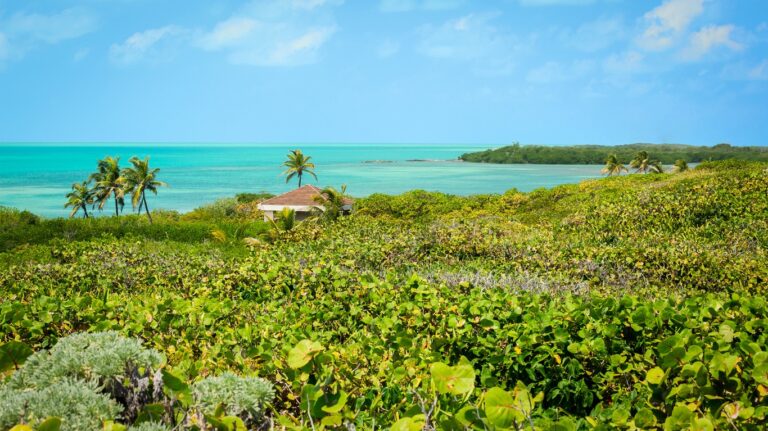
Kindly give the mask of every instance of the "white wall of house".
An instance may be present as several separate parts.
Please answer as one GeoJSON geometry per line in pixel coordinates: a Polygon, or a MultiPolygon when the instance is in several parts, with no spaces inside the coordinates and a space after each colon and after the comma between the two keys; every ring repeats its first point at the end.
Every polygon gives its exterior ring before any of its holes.
{"type": "Polygon", "coordinates": [[[316,208],[321,210],[325,209],[321,206],[282,205],[258,205],[258,209],[264,213],[264,221],[273,220],[276,214],[286,208],[294,210],[295,214],[295,218],[297,221],[301,221],[307,218],[312,214],[312,210],[316,208]]]}

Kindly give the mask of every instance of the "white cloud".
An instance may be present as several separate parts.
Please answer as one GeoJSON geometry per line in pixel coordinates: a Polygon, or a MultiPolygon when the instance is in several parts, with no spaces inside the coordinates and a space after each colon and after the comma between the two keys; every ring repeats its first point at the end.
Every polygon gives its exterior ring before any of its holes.
{"type": "Polygon", "coordinates": [[[696,60],[701,58],[712,50],[721,46],[726,47],[732,50],[738,50],[742,49],[742,45],[738,43],[731,38],[733,31],[736,28],[732,25],[726,25],[714,26],[705,27],[694,33],[691,37],[690,42],[683,52],[683,58],[690,60],[696,60]]]}
{"type": "Polygon", "coordinates": [[[292,39],[278,42],[267,50],[253,49],[243,51],[239,51],[232,54],[231,58],[234,63],[267,66],[278,66],[299,65],[314,62],[319,49],[331,36],[337,30],[332,27],[325,27],[310,30],[292,39]]]}
{"type": "Polygon", "coordinates": [[[85,10],[78,8],[70,8],[58,13],[48,15],[17,13],[11,16],[3,25],[4,31],[10,38],[30,42],[41,42],[51,44],[55,44],[66,40],[80,37],[95,30],[97,23],[96,18],[85,10]]]}
{"type": "Polygon", "coordinates": [[[644,20],[648,24],[638,41],[639,45],[645,49],[658,51],[670,48],[681,34],[683,34],[693,20],[703,12],[704,0],[667,0],[662,4],[644,15],[644,20]]]}
{"type": "Polygon", "coordinates": [[[218,23],[212,31],[206,34],[201,38],[200,43],[203,48],[210,50],[215,50],[234,45],[249,35],[254,30],[257,25],[257,21],[244,17],[235,17],[218,23]]]}
{"type": "Polygon", "coordinates": [[[341,4],[340,0],[271,0],[251,2],[231,17],[216,24],[211,30],[200,35],[196,45],[205,50],[225,53],[231,63],[261,66],[294,66],[308,64],[317,61],[321,49],[338,29],[329,8],[341,4]]]}
{"type": "Polygon", "coordinates": [[[466,1],[462,0],[380,0],[379,5],[379,9],[383,12],[391,13],[394,12],[404,12],[416,10],[424,10],[431,11],[455,9],[463,5],[466,1]]]}
{"type": "Polygon", "coordinates": [[[137,61],[145,57],[149,53],[151,49],[161,41],[170,37],[181,34],[183,30],[176,26],[171,25],[163,27],[135,33],[126,39],[123,43],[117,44],[113,44],[110,48],[110,57],[113,61],[126,64],[137,61]]]}
{"type": "Polygon", "coordinates": [[[16,13],[3,20],[0,20],[0,60],[13,58],[18,59],[23,57],[25,53],[41,45],[50,44],[56,44],[83,36],[95,30],[97,25],[97,19],[89,12],[80,8],[70,8],[59,12],[50,14],[16,13]]]}
{"type": "Polygon", "coordinates": [[[505,74],[510,72],[514,64],[516,55],[521,50],[521,46],[516,37],[503,29],[496,27],[492,22],[499,14],[471,14],[460,18],[448,21],[439,26],[426,25],[419,29],[420,41],[417,46],[418,51],[427,56],[440,59],[468,62],[472,63],[478,72],[492,74],[505,74]]]}

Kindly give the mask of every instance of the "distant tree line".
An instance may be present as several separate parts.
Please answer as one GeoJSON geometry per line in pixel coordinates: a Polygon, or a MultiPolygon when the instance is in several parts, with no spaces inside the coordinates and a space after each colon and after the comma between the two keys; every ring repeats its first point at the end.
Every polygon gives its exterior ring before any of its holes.
{"type": "Polygon", "coordinates": [[[662,164],[669,165],[681,160],[687,163],[695,163],[731,159],[754,161],[768,161],[768,147],[738,147],[723,143],[711,147],[674,144],[633,144],[614,146],[604,146],[592,145],[555,147],[555,146],[522,145],[516,143],[509,146],[477,152],[463,154],[459,159],[469,162],[511,164],[605,164],[608,156],[614,155],[620,160],[631,160],[640,152],[652,153],[657,161],[662,164]]]}

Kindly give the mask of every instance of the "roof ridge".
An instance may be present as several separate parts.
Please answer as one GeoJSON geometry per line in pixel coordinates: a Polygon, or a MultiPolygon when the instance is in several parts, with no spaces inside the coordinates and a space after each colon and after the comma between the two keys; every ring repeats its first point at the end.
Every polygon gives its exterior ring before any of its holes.
{"type": "Polygon", "coordinates": [[[318,205],[319,203],[314,197],[319,196],[325,200],[322,194],[322,189],[312,184],[306,184],[300,187],[270,198],[261,202],[260,205],[266,205],[275,204],[282,205],[293,204],[309,206],[318,205]]]}

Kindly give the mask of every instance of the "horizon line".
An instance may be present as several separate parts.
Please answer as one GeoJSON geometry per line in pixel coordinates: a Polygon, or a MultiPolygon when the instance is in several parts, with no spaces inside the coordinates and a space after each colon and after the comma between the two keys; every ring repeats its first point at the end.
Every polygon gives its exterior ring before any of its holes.
{"type": "MultiPolygon", "coordinates": [[[[390,146],[394,147],[416,145],[427,146],[466,146],[493,149],[518,144],[522,146],[567,147],[588,146],[613,147],[632,145],[680,145],[696,147],[712,147],[726,142],[714,144],[690,144],[670,142],[647,142],[637,141],[628,143],[606,144],[585,143],[563,144],[525,144],[514,141],[502,143],[456,142],[356,142],[352,141],[336,142],[269,142],[247,141],[0,141],[0,146],[70,146],[74,147],[81,146],[148,146],[152,145],[169,146],[206,146],[235,147],[262,146],[266,147],[312,146],[390,146]]],[[[733,147],[766,147],[768,144],[744,145],[725,143],[733,147]]]]}

